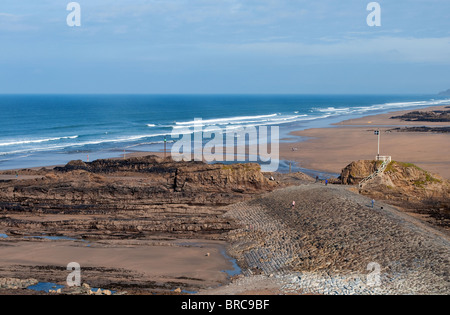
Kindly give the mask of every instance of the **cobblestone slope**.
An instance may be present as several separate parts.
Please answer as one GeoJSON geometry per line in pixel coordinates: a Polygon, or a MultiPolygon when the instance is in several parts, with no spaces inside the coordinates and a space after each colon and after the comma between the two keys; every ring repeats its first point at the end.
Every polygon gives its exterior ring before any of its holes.
{"type": "Polygon", "coordinates": [[[247,280],[255,277],[266,277],[268,281],[276,282],[282,292],[293,292],[335,294],[450,294],[449,270],[450,243],[446,236],[433,228],[385,204],[376,204],[373,210],[369,198],[351,192],[340,186],[325,186],[318,184],[304,184],[275,191],[255,200],[228,206],[226,216],[234,219],[242,224],[241,228],[230,232],[229,239],[231,245],[229,251],[243,268],[247,280]],[[290,204],[295,200],[296,204],[293,210],[290,204]]]}

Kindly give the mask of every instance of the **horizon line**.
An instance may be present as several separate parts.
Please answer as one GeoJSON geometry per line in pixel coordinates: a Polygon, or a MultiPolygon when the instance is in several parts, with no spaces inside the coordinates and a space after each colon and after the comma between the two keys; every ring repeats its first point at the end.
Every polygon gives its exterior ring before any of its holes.
{"type": "Polygon", "coordinates": [[[37,93],[0,93],[0,96],[48,96],[52,95],[57,96],[335,96],[406,96],[435,96],[446,97],[446,95],[440,95],[441,92],[433,93],[250,93],[252,92],[246,93],[105,93],[101,92],[97,93],[65,93],[39,92],[37,93]]]}

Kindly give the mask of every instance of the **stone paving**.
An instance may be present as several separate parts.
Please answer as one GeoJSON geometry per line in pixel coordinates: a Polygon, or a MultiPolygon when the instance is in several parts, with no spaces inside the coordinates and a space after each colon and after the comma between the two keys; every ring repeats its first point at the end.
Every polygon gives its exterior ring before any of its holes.
{"type": "Polygon", "coordinates": [[[228,206],[226,216],[241,223],[241,228],[229,233],[230,248],[229,253],[236,259],[243,270],[243,278],[236,281],[246,282],[255,277],[265,277],[269,281],[276,282],[282,292],[287,293],[294,292],[328,294],[450,294],[449,273],[450,243],[447,236],[390,206],[379,204],[373,210],[369,199],[351,192],[340,186],[325,186],[318,184],[306,184],[287,188],[270,193],[258,199],[228,206]],[[296,200],[296,206],[292,210],[291,203],[296,200]]]}

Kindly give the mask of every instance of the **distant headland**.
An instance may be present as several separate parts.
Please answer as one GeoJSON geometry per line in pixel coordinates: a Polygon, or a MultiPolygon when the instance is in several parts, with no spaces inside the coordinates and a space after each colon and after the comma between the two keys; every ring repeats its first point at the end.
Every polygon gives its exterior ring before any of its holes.
{"type": "Polygon", "coordinates": [[[443,91],[438,94],[438,95],[443,96],[450,96],[450,89],[445,90],[447,91],[443,91]]]}

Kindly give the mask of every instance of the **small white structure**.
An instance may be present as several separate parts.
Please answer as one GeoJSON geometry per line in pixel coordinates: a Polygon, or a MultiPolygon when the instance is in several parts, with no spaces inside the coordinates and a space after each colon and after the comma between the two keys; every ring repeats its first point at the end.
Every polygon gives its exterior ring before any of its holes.
{"type": "Polygon", "coordinates": [[[381,156],[377,155],[375,158],[376,161],[381,161],[385,162],[390,163],[392,160],[391,156],[381,156]]]}

